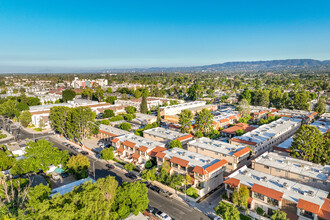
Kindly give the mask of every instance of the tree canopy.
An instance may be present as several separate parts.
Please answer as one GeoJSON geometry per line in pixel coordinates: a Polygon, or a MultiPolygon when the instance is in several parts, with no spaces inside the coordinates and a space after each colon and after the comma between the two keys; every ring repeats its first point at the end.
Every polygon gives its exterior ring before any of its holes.
{"type": "Polygon", "coordinates": [[[65,102],[70,101],[74,99],[76,95],[76,92],[70,89],[67,89],[63,91],[62,94],[62,98],[63,102],[65,102]]]}

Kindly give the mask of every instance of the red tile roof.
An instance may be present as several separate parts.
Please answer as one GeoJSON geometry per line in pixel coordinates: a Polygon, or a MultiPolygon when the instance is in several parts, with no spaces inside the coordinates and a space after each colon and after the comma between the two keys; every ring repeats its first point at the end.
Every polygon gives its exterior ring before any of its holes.
{"type": "Polygon", "coordinates": [[[303,209],[303,210],[311,212],[315,214],[318,214],[320,209],[320,206],[311,202],[301,199],[299,199],[297,204],[297,208],[303,209]]]}
{"type": "Polygon", "coordinates": [[[226,180],[225,179],[224,183],[232,186],[238,187],[239,183],[240,185],[240,180],[234,178],[230,178],[226,180]]]}
{"type": "Polygon", "coordinates": [[[255,142],[243,140],[236,138],[232,138],[231,140],[235,142],[244,143],[244,144],[253,145],[257,145],[257,143],[255,142]]]}
{"type": "Polygon", "coordinates": [[[265,110],[263,111],[261,111],[260,114],[264,114],[269,112],[265,110]]]}
{"type": "Polygon", "coordinates": [[[193,172],[197,173],[201,175],[205,175],[208,173],[204,170],[205,169],[199,166],[195,166],[193,170],[193,172]]]}
{"type": "Polygon", "coordinates": [[[183,167],[187,167],[189,163],[189,161],[184,160],[174,156],[170,159],[170,162],[177,164],[183,167]]]}
{"type": "Polygon", "coordinates": [[[99,130],[100,133],[103,133],[109,135],[113,137],[118,137],[118,135],[102,130],[99,130]]]}
{"type": "Polygon", "coordinates": [[[317,115],[318,113],[317,112],[313,112],[312,115],[317,115]]]}
{"type": "Polygon", "coordinates": [[[221,123],[229,122],[229,119],[226,118],[219,121],[221,123]]]}
{"type": "Polygon", "coordinates": [[[253,198],[249,197],[248,200],[248,204],[252,204],[253,198]]]}
{"type": "Polygon", "coordinates": [[[149,149],[147,147],[143,146],[142,146],[137,150],[144,152],[145,152],[149,149]]]}
{"type": "Polygon", "coordinates": [[[272,198],[276,200],[281,201],[283,196],[283,193],[266,187],[262,186],[258,184],[253,184],[252,189],[251,187],[251,191],[262,194],[262,195],[272,198]]]}
{"type": "Polygon", "coordinates": [[[112,141],[114,143],[116,143],[120,140],[118,138],[114,138],[112,141]]]}
{"type": "Polygon", "coordinates": [[[326,219],[330,219],[330,199],[328,199],[326,198],[323,204],[319,213],[318,214],[319,217],[326,219]]]}
{"type": "Polygon", "coordinates": [[[132,158],[137,159],[139,159],[140,155],[137,153],[133,153],[132,156],[132,158]]]}
{"type": "Polygon", "coordinates": [[[191,138],[195,137],[194,136],[190,134],[177,138],[177,140],[181,141],[191,138]]]}
{"type": "Polygon", "coordinates": [[[239,157],[244,155],[250,152],[252,150],[248,147],[246,147],[234,153],[234,156],[239,157]]]}
{"type": "Polygon", "coordinates": [[[248,125],[246,126],[240,125],[244,123],[240,123],[238,124],[237,124],[234,126],[224,129],[221,131],[222,133],[231,134],[235,135],[237,130],[240,130],[241,129],[245,131],[246,132],[247,132],[251,131],[255,129],[255,127],[249,126],[248,125]]]}
{"type": "Polygon", "coordinates": [[[156,147],[149,152],[148,155],[153,156],[153,157],[159,152],[161,152],[167,150],[166,148],[157,146],[158,147],[156,147]]]}
{"type": "Polygon", "coordinates": [[[226,160],[222,159],[223,160],[219,161],[218,162],[213,164],[205,169],[208,173],[209,171],[209,173],[214,171],[228,163],[226,160]]]}
{"type": "Polygon", "coordinates": [[[155,157],[163,159],[164,158],[166,154],[162,152],[157,152],[155,156],[155,157]]]}
{"type": "Polygon", "coordinates": [[[124,148],[121,147],[117,149],[118,154],[119,153],[123,153],[124,152],[124,148]]]}
{"type": "Polygon", "coordinates": [[[136,144],[132,142],[125,140],[127,141],[123,142],[123,145],[133,148],[134,148],[136,144]]]}
{"type": "Polygon", "coordinates": [[[236,119],[236,116],[230,116],[227,118],[231,120],[236,119]]]}

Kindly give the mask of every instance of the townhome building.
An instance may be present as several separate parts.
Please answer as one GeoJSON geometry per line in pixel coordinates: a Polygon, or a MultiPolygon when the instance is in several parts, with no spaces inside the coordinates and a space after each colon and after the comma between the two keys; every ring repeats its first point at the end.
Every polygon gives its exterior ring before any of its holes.
{"type": "Polygon", "coordinates": [[[257,128],[249,125],[250,124],[242,123],[238,123],[233,126],[226,128],[220,131],[221,135],[227,137],[232,137],[236,136],[236,132],[239,130],[243,130],[246,133],[251,131],[257,128]]]}
{"type": "Polygon", "coordinates": [[[289,219],[313,220],[324,219],[329,219],[330,215],[330,201],[327,197],[328,195],[328,191],[306,185],[298,182],[275,176],[251,169],[244,166],[230,175],[224,182],[226,191],[228,197],[231,198],[235,188],[238,188],[244,186],[250,190],[250,197],[248,200],[248,208],[254,211],[262,209],[267,214],[271,216],[274,210],[281,210],[287,213],[289,219]]]}
{"type": "Polygon", "coordinates": [[[97,135],[93,135],[97,138],[105,142],[109,142],[109,143],[115,138],[123,135],[130,134],[130,132],[117,128],[112,126],[101,124],[100,123],[99,132],[97,135]]]}
{"type": "Polygon", "coordinates": [[[293,135],[300,128],[302,120],[298,118],[283,117],[279,119],[268,124],[263,125],[258,127],[258,128],[243,135],[235,137],[229,140],[229,143],[234,144],[242,144],[250,147],[254,155],[257,156],[265,152],[271,150],[275,146],[284,141],[293,135]]]}
{"type": "Polygon", "coordinates": [[[131,121],[136,124],[146,126],[144,125],[155,123],[153,122],[157,122],[157,116],[147,114],[139,113],[135,113],[136,118],[135,118],[131,121]]]}
{"type": "Polygon", "coordinates": [[[166,151],[165,144],[163,143],[152,140],[139,136],[138,136],[131,133],[130,134],[122,135],[113,139],[112,140],[112,146],[114,146],[116,150],[118,156],[122,159],[136,164],[137,165],[144,165],[146,161],[150,160],[157,152],[166,151]]]}
{"type": "MultiPolygon", "coordinates": [[[[174,99],[170,99],[158,97],[147,97],[147,105],[149,110],[155,107],[157,107],[165,104],[170,104],[170,101],[178,101],[176,102],[181,103],[184,101],[182,100],[174,99]]],[[[142,103],[142,97],[141,97],[137,99],[123,100],[116,100],[115,103],[117,105],[122,105],[131,106],[135,107],[137,111],[140,111],[141,101],[142,103]]]]}
{"type": "Polygon", "coordinates": [[[226,166],[226,171],[228,172],[236,169],[242,166],[247,164],[250,157],[250,153],[251,149],[248,147],[241,145],[236,145],[216,140],[212,140],[205,137],[203,137],[198,139],[191,141],[187,143],[187,150],[193,152],[220,160],[224,159],[228,162],[226,166]]]}
{"type": "Polygon", "coordinates": [[[193,139],[193,135],[185,133],[183,133],[160,127],[155,127],[157,128],[154,128],[143,131],[143,135],[145,138],[161,142],[166,144],[167,146],[171,141],[175,140],[179,140],[184,148],[185,148],[186,144],[193,139]]]}
{"type": "Polygon", "coordinates": [[[319,129],[322,134],[327,133],[325,132],[330,132],[330,119],[323,118],[318,120],[317,120],[310,124],[310,125],[315,127],[319,129]]]}
{"type": "Polygon", "coordinates": [[[288,179],[294,181],[317,188],[322,189],[328,191],[330,190],[330,165],[321,165],[287,156],[284,156],[277,153],[271,152],[266,152],[261,155],[253,160],[252,161],[252,169],[275,176],[288,179]]]}
{"type": "Polygon", "coordinates": [[[220,112],[222,113],[213,117],[213,121],[214,129],[218,130],[221,128],[228,128],[229,126],[229,125],[237,123],[241,116],[237,111],[227,111],[223,112],[220,112]]]}
{"type": "Polygon", "coordinates": [[[170,174],[189,175],[193,178],[193,186],[197,189],[200,196],[202,197],[211,191],[219,186],[223,181],[223,174],[226,168],[227,160],[222,160],[216,159],[180,148],[175,148],[164,151],[156,153],[157,162],[157,166],[161,166],[161,165],[166,162],[171,166],[170,174]]]}

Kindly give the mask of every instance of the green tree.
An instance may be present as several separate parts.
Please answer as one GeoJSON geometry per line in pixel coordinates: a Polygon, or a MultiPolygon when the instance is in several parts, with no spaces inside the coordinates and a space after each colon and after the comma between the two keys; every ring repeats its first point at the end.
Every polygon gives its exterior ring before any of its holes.
{"type": "Polygon", "coordinates": [[[141,174],[141,178],[142,178],[148,181],[155,181],[157,179],[156,172],[156,168],[152,168],[154,169],[147,169],[143,170],[141,174]]]}
{"type": "Polygon", "coordinates": [[[191,187],[187,189],[187,195],[192,197],[195,198],[199,197],[199,195],[197,189],[196,189],[192,187],[191,187]]]}
{"type": "Polygon", "coordinates": [[[273,214],[270,219],[273,220],[290,220],[287,218],[287,214],[283,211],[282,212],[279,208],[278,210],[273,210],[273,214]]]}
{"type": "Polygon", "coordinates": [[[242,129],[237,129],[239,130],[236,130],[235,134],[236,132],[236,136],[240,136],[244,134],[246,132],[242,129]]]}
{"type": "Polygon", "coordinates": [[[182,143],[177,139],[173,140],[169,143],[169,144],[168,148],[172,149],[173,148],[182,148],[182,143]]]}
{"type": "Polygon", "coordinates": [[[61,151],[54,147],[52,143],[44,139],[43,139],[36,142],[30,141],[32,142],[27,143],[27,146],[25,150],[25,159],[20,160],[15,164],[11,170],[11,173],[15,175],[18,174],[22,174],[32,172],[47,171],[49,166],[52,165],[56,166],[61,164],[64,165],[68,159],[69,155],[68,156],[68,151],[61,151]]]}
{"type": "Polygon", "coordinates": [[[194,83],[193,85],[189,87],[187,92],[188,96],[189,99],[192,100],[197,100],[201,98],[202,96],[202,90],[200,86],[198,84],[194,83]]]}
{"type": "Polygon", "coordinates": [[[84,97],[87,97],[89,101],[90,99],[91,101],[91,99],[93,95],[93,90],[89,88],[85,88],[82,93],[83,98],[84,97]]]}
{"type": "Polygon", "coordinates": [[[240,218],[240,213],[235,206],[229,204],[222,201],[220,201],[218,205],[218,206],[215,207],[215,210],[218,215],[221,215],[224,220],[239,220],[240,218]]]}
{"type": "Polygon", "coordinates": [[[128,217],[130,213],[132,213],[137,216],[139,212],[142,212],[147,209],[149,201],[148,196],[148,189],[141,181],[137,181],[132,183],[124,182],[122,186],[119,187],[117,191],[114,205],[112,208],[113,211],[118,213],[118,217],[121,219],[124,219],[128,217]]]}
{"type": "Polygon", "coordinates": [[[106,148],[101,151],[101,159],[108,160],[113,160],[114,156],[114,148],[112,147],[108,148],[106,148]]]}
{"type": "Polygon", "coordinates": [[[16,107],[18,110],[19,111],[29,110],[29,106],[25,103],[19,102],[16,107]]]}
{"type": "Polygon", "coordinates": [[[8,170],[9,169],[14,165],[16,160],[15,159],[14,157],[7,155],[4,151],[0,150],[0,171],[8,170]]]}
{"type": "Polygon", "coordinates": [[[196,130],[194,135],[198,138],[204,137],[203,136],[203,132],[201,130],[197,130],[197,132],[196,130]]]}
{"type": "Polygon", "coordinates": [[[243,99],[247,100],[248,104],[249,105],[250,105],[252,97],[252,93],[251,90],[246,89],[242,92],[241,97],[241,101],[243,99]]]}
{"type": "Polygon", "coordinates": [[[32,212],[36,209],[38,209],[39,205],[44,201],[49,199],[49,194],[50,196],[51,189],[48,185],[46,186],[42,184],[40,184],[36,186],[29,189],[27,196],[28,197],[27,208],[28,211],[32,211],[32,212]]]}
{"type": "Polygon", "coordinates": [[[106,119],[104,119],[100,121],[101,124],[108,125],[110,124],[110,121],[106,119]]]}
{"type": "Polygon", "coordinates": [[[140,112],[146,114],[147,114],[148,110],[147,100],[145,96],[142,96],[142,99],[140,107],[140,112]]]}
{"type": "Polygon", "coordinates": [[[30,106],[36,106],[41,104],[40,99],[36,97],[28,97],[27,100],[27,104],[30,106]]]}
{"type": "Polygon", "coordinates": [[[27,127],[32,120],[32,116],[30,112],[26,110],[27,111],[24,111],[20,114],[19,119],[19,120],[21,123],[23,127],[27,127]]]}
{"type": "Polygon", "coordinates": [[[315,111],[319,114],[323,114],[326,110],[326,103],[324,98],[319,98],[319,99],[314,108],[314,112],[315,111]]]}
{"type": "Polygon", "coordinates": [[[135,165],[132,163],[128,163],[124,165],[124,170],[125,168],[128,172],[132,172],[135,168],[135,165]]]}
{"type": "Polygon", "coordinates": [[[136,111],[135,107],[131,106],[127,106],[125,109],[128,114],[134,114],[136,111]]]}
{"type": "Polygon", "coordinates": [[[108,87],[107,89],[107,93],[112,93],[113,92],[111,87],[108,87]]]}
{"type": "Polygon", "coordinates": [[[179,121],[181,132],[186,133],[188,133],[190,130],[191,126],[191,122],[193,118],[193,115],[191,111],[186,109],[182,111],[181,112],[179,116],[179,121]]]}
{"type": "Polygon", "coordinates": [[[117,97],[115,96],[107,96],[106,101],[105,99],[106,102],[111,104],[115,104],[115,102],[117,99],[117,97]]]}
{"type": "Polygon", "coordinates": [[[104,90],[100,87],[102,86],[98,86],[95,91],[94,94],[94,95],[99,102],[101,102],[104,98],[104,90]]]}
{"type": "Polygon", "coordinates": [[[133,120],[135,115],[131,114],[126,114],[125,116],[124,114],[124,119],[127,121],[132,121],[133,120]]]}
{"type": "Polygon", "coordinates": [[[16,105],[15,101],[11,100],[7,100],[7,101],[0,105],[0,113],[1,115],[6,117],[13,118],[17,115],[19,115],[19,112],[17,108],[16,109],[16,105]]]}
{"type": "Polygon", "coordinates": [[[201,112],[197,114],[196,121],[197,129],[201,131],[206,135],[207,134],[212,130],[213,126],[213,117],[211,113],[208,109],[202,109],[202,111],[201,112]]]}
{"type": "Polygon", "coordinates": [[[126,122],[119,124],[118,127],[123,130],[130,131],[131,129],[131,124],[127,122],[126,122]]]}
{"type": "Polygon", "coordinates": [[[290,151],[290,155],[299,158],[316,163],[323,163],[321,164],[329,163],[329,155],[330,149],[320,131],[316,127],[308,125],[302,125],[293,138],[293,141],[291,145],[290,151]]]}
{"type": "Polygon", "coordinates": [[[68,136],[68,127],[70,127],[68,124],[70,123],[69,118],[68,118],[70,114],[71,110],[69,107],[61,106],[51,107],[49,117],[53,130],[61,134],[62,135],[68,136]]]}
{"type": "Polygon", "coordinates": [[[308,100],[309,102],[309,97],[307,93],[308,92],[299,92],[295,94],[294,99],[294,108],[300,110],[308,110],[309,105],[308,100]]]}
{"type": "Polygon", "coordinates": [[[160,109],[158,106],[157,113],[157,126],[160,127],[161,122],[160,109]]]}
{"type": "Polygon", "coordinates": [[[88,175],[88,169],[90,165],[90,163],[87,157],[81,154],[78,154],[78,155],[70,157],[66,165],[68,168],[69,169],[74,172],[77,178],[86,178],[88,175]]]}
{"type": "Polygon", "coordinates": [[[75,91],[74,91],[70,89],[67,89],[63,91],[62,94],[62,98],[63,102],[66,102],[74,99],[76,95],[75,91]]]}
{"type": "Polygon", "coordinates": [[[105,118],[109,118],[115,116],[115,115],[114,111],[110,109],[105,109],[107,110],[104,110],[102,117],[105,118]]]}
{"type": "Polygon", "coordinates": [[[250,115],[250,113],[251,109],[249,103],[246,99],[242,99],[239,103],[237,107],[237,109],[240,113],[242,116],[243,117],[248,116],[246,115],[250,115]]]}

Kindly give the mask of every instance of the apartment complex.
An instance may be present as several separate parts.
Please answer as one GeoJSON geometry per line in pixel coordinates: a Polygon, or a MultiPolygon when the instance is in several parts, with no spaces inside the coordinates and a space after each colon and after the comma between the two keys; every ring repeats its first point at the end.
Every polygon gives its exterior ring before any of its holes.
{"type": "Polygon", "coordinates": [[[242,123],[239,123],[235,124],[235,125],[222,130],[220,132],[222,136],[231,137],[237,136],[236,135],[236,131],[241,130],[242,130],[246,133],[251,131],[255,129],[256,129],[256,127],[250,126],[248,125],[250,124],[242,123]]]}
{"type": "Polygon", "coordinates": [[[268,124],[263,125],[241,136],[235,137],[229,140],[230,143],[235,144],[243,144],[250,147],[254,155],[258,156],[259,155],[266,151],[268,151],[273,147],[284,141],[293,135],[300,128],[302,119],[297,118],[293,118],[283,117],[279,119],[268,124]]]}
{"type": "Polygon", "coordinates": [[[129,134],[123,135],[112,139],[112,146],[116,147],[117,154],[119,157],[127,161],[135,163],[137,165],[141,165],[145,163],[147,161],[158,152],[167,150],[166,149],[164,143],[159,142],[135,135],[131,133],[129,134]]]}
{"type": "Polygon", "coordinates": [[[97,84],[99,86],[103,87],[108,85],[108,80],[106,79],[101,79],[91,80],[85,79],[79,80],[79,78],[77,77],[75,77],[71,84],[72,87],[75,88],[80,88],[91,87],[94,85],[92,84],[97,84]]]}
{"type": "Polygon", "coordinates": [[[252,161],[252,167],[254,170],[269,174],[275,176],[288,179],[294,181],[317,188],[319,188],[328,191],[330,190],[330,166],[317,164],[302,160],[286,156],[281,155],[273,152],[266,152],[261,155],[253,160],[252,161]]]}
{"type": "Polygon", "coordinates": [[[136,117],[137,118],[135,118],[131,121],[136,124],[143,125],[151,124],[155,122],[157,122],[157,116],[147,114],[139,113],[135,113],[136,117]]]}
{"type": "Polygon", "coordinates": [[[328,191],[326,191],[293,181],[271,175],[258,171],[250,169],[245,166],[230,175],[224,182],[227,194],[230,199],[235,189],[245,185],[250,191],[249,205],[248,208],[252,210],[262,209],[267,215],[272,215],[274,210],[280,209],[288,214],[289,219],[302,219],[304,220],[311,219],[315,220],[320,219],[329,219],[330,215],[330,200],[327,199],[328,191]]]}
{"type": "Polygon", "coordinates": [[[170,170],[170,174],[190,175],[194,181],[194,185],[198,191],[201,197],[205,195],[220,185],[223,181],[223,174],[226,168],[227,161],[225,160],[214,159],[214,158],[203,155],[185,150],[181,148],[175,148],[160,152],[155,155],[157,159],[157,165],[161,166],[165,161],[168,162],[171,168],[170,170]]]}
{"type": "Polygon", "coordinates": [[[226,167],[227,171],[234,170],[241,166],[246,165],[250,156],[250,148],[245,146],[239,145],[235,145],[220,141],[214,140],[204,137],[188,142],[187,146],[187,150],[193,152],[220,160],[225,159],[228,163],[226,167]]]}
{"type": "Polygon", "coordinates": [[[330,132],[330,119],[324,119],[326,118],[315,121],[311,124],[310,125],[318,128],[322,134],[327,133],[325,132],[330,132]]]}
{"type": "Polygon", "coordinates": [[[221,113],[220,114],[213,117],[213,123],[216,130],[218,130],[221,128],[227,128],[229,125],[237,123],[241,116],[238,112],[229,110],[231,111],[221,111],[221,113]]]}
{"type": "Polygon", "coordinates": [[[193,135],[185,133],[183,133],[159,127],[155,127],[157,128],[154,128],[143,131],[143,135],[145,138],[161,142],[166,144],[167,145],[173,140],[179,140],[182,144],[184,146],[190,141],[193,139],[193,135]]]}

